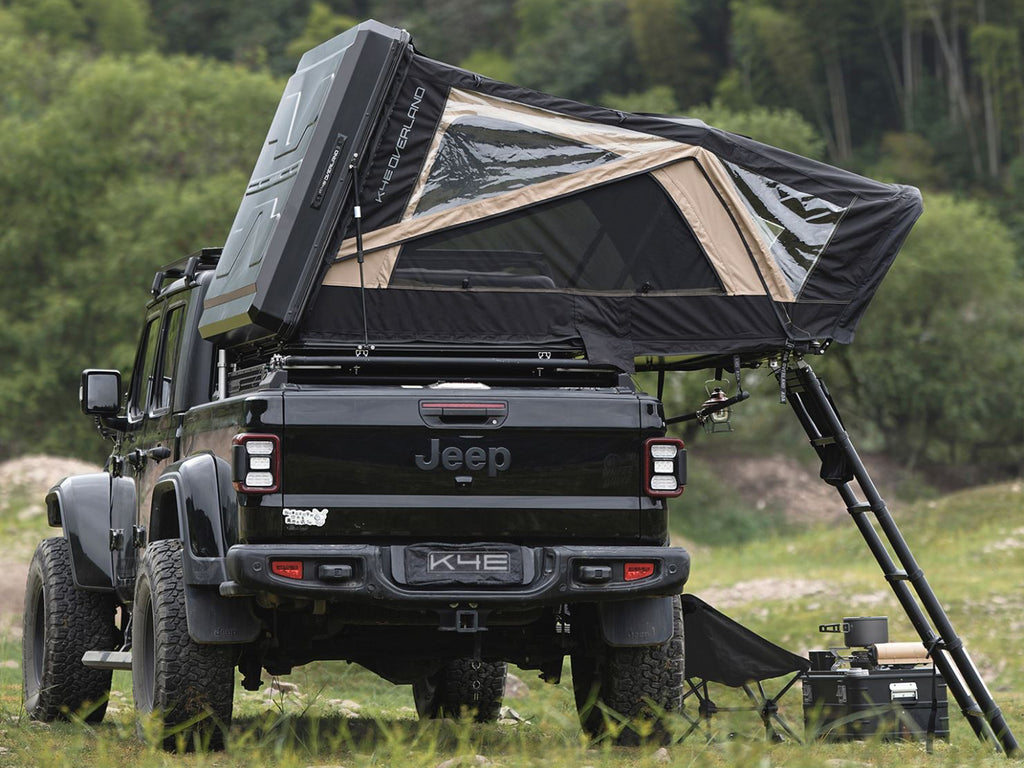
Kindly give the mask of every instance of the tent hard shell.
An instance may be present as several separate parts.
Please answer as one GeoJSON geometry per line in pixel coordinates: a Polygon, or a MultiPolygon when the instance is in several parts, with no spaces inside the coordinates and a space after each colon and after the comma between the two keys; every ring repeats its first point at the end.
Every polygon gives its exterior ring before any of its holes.
{"type": "Polygon", "coordinates": [[[637,115],[581,104],[486,78],[424,57],[412,47],[407,33],[370,21],[306,53],[289,83],[228,239],[203,312],[202,334],[228,345],[272,338],[283,345],[338,348],[368,339],[375,344],[486,348],[576,348],[591,361],[624,369],[691,362],[697,367],[736,355],[751,359],[853,339],[855,328],[921,209],[920,193],[912,187],[884,184],[695,121],[663,116],[637,115]]]}

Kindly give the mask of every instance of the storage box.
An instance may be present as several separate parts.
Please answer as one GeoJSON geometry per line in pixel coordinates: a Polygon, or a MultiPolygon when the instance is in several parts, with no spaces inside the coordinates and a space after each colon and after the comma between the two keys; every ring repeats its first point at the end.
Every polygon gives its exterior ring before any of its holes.
{"type": "Polygon", "coordinates": [[[822,739],[843,740],[878,738],[885,740],[909,739],[922,740],[930,731],[938,738],[949,739],[949,727],[946,682],[932,667],[827,670],[811,670],[802,676],[805,725],[808,733],[822,739]]]}

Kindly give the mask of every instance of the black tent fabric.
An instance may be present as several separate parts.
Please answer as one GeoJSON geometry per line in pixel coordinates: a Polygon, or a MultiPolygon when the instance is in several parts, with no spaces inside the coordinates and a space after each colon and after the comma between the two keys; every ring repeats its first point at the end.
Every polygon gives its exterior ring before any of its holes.
{"type": "Polygon", "coordinates": [[[360,344],[468,347],[526,345],[539,350],[568,344],[592,361],[631,371],[637,365],[704,365],[737,354],[751,362],[786,350],[813,351],[833,341],[847,343],[921,209],[920,193],[912,187],[885,184],[685,118],[634,114],[588,105],[489,79],[419,54],[404,31],[367,21],[306,54],[288,85],[233,226],[204,306],[201,333],[225,346],[265,343],[320,348],[360,344]]]}
{"type": "Polygon", "coordinates": [[[766,680],[810,669],[810,661],[774,644],[721,613],[696,596],[684,593],[682,600],[685,646],[685,667],[687,677],[699,678],[733,687],[739,687],[751,682],[766,680]]]}
{"type": "MultiPolygon", "coordinates": [[[[801,350],[825,341],[851,342],[860,318],[922,207],[915,188],[881,183],[695,121],[627,113],[581,104],[486,78],[416,54],[412,60],[360,193],[366,232],[394,230],[399,253],[393,283],[371,285],[368,318],[371,340],[399,343],[470,344],[481,340],[541,345],[577,340],[590,360],[632,370],[635,361],[672,358],[761,357],[789,348],[801,350]],[[737,230],[744,215],[769,232],[767,246],[787,284],[782,290],[731,291],[710,277],[700,229],[724,226],[678,216],[677,199],[658,172],[642,165],[632,174],[577,191],[567,188],[509,210],[460,221],[454,218],[427,235],[402,237],[403,225],[438,214],[423,201],[443,198],[449,214],[472,207],[474,188],[479,189],[477,201],[552,182],[550,177],[519,177],[507,165],[550,162],[552,176],[570,166],[579,177],[616,164],[592,148],[588,124],[642,141],[697,148],[703,175],[713,162],[728,175],[713,184],[717,195],[725,185],[734,199],[722,203],[737,230]],[[485,249],[507,252],[510,248],[543,254],[555,281],[549,288],[501,296],[496,284],[482,285],[470,272],[485,249]],[[587,260],[586,248],[603,233],[613,242],[637,244],[649,266],[636,263],[626,280],[592,281],[589,287],[556,276],[587,260]],[[465,94],[484,103],[478,112],[508,114],[499,139],[486,139],[480,117],[445,118],[451,102],[465,94]],[[409,264],[428,266],[429,253],[446,253],[445,283],[423,284],[400,279],[409,264]],[[526,125],[533,114],[548,127],[564,120],[564,134],[539,149],[538,131],[526,125]],[[684,227],[644,226],[659,210],[669,214],[684,227]],[[452,242],[468,248],[461,269],[451,269],[452,242]],[[563,137],[577,132],[580,140],[571,158],[563,137]],[[477,121],[456,140],[449,137],[471,118],[477,121]],[[588,203],[587,212],[570,210],[576,199],[588,203]],[[590,230],[580,222],[592,215],[595,224],[590,230]],[[437,190],[448,184],[448,198],[437,190]],[[559,218],[544,216],[552,208],[559,218]]],[[[362,320],[353,316],[355,286],[335,286],[324,284],[302,330],[306,340],[357,339],[362,320]]],[[[636,257],[620,248],[624,262],[636,257]]],[[[750,251],[735,258],[757,260],[750,251]]]]}

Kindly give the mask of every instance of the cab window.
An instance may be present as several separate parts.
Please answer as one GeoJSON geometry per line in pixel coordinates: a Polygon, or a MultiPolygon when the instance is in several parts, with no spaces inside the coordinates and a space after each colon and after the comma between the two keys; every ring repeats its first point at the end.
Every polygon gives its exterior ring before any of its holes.
{"type": "Polygon", "coordinates": [[[159,375],[159,386],[150,403],[150,412],[161,412],[170,408],[173,383],[179,355],[183,325],[185,305],[181,304],[170,309],[164,320],[163,329],[164,342],[161,349],[160,358],[160,364],[157,368],[159,375]]]}
{"type": "Polygon", "coordinates": [[[155,316],[147,322],[140,345],[133,374],[128,410],[129,418],[133,420],[140,419],[146,412],[154,393],[156,356],[159,340],[159,316],[155,316]]]}

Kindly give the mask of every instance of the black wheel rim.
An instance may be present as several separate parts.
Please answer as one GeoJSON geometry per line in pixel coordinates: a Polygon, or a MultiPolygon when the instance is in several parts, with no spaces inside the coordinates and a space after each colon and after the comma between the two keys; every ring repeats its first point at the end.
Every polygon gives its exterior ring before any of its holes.
{"type": "Polygon", "coordinates": [[[133,655],[137,654],[139,669],[132,670],[139,694],[137,704],[146,711],[152,711],[154,707],[155,673],[155,646],[154,619],[152,611],[152,601],[145,606],[141,616],[136,616],[136,620],[141,620],[142,624],[138,639],[133,639],[133,655]]]}
{"type": "Polygon", "coordinates": [[[33,655],[30,673],[31,679],[31,685],[33,692],[41,687],[41,681],[43,677],[44,654],[46,645],[45,640],[46,625],[44,592],[41,583],[34,596],[34,607],[33,636],[31,640],[33,655]]]}

